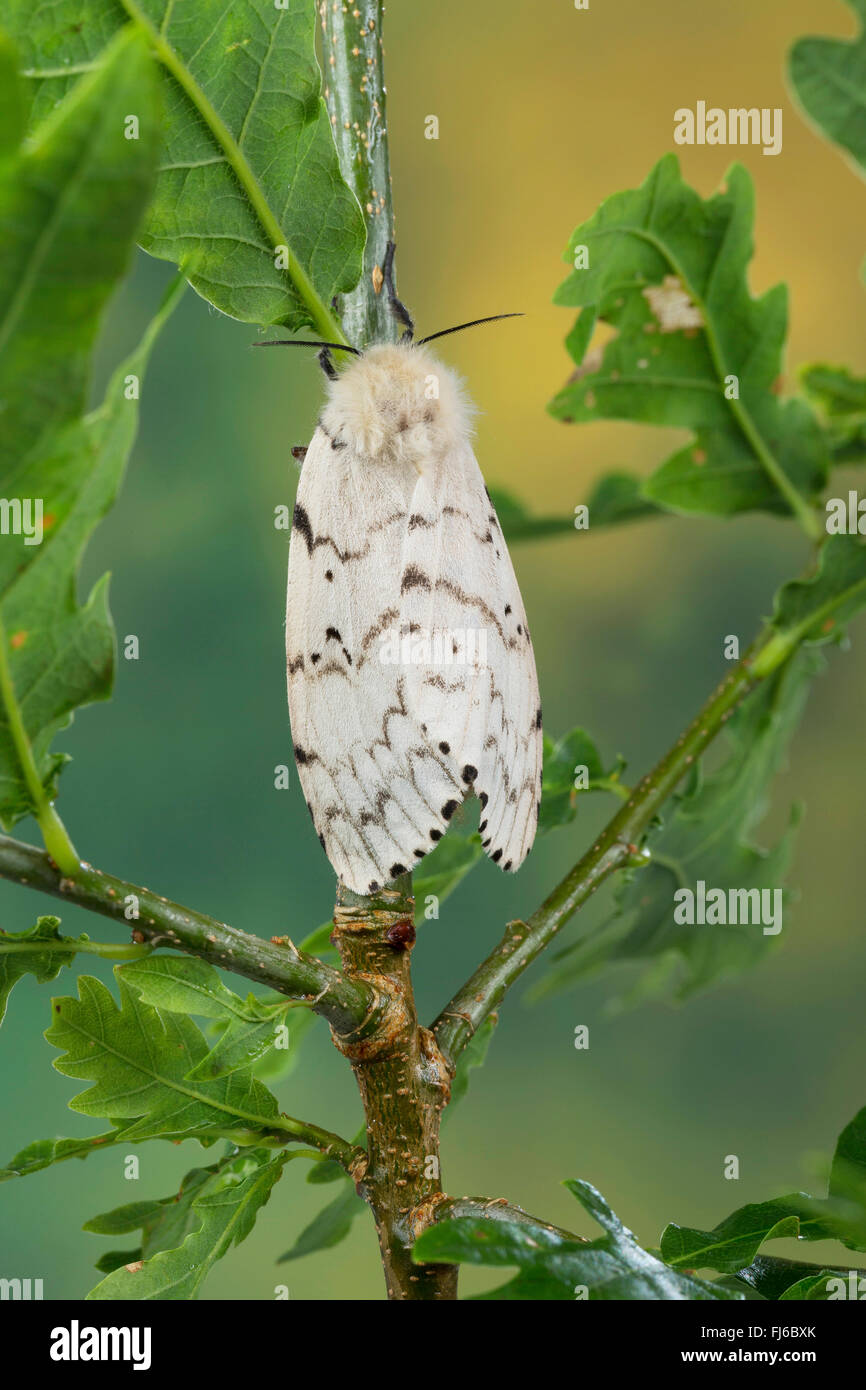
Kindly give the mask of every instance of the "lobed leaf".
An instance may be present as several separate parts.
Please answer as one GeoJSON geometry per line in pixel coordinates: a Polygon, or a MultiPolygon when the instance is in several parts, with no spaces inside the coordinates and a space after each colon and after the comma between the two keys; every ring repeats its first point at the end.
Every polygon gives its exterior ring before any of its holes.
{"type": "MultiPolygon", "coordinates": [[[[115,1269],[90,1292],[88,1300],[195,1300],[213,1264],[248,1236],[262,1207],[266,1204],[288,1156],[254,1148],[226,1165],[215,1165],[214,1169],[200,1170],[191,1187],[181,1192],[178,1212],[174,1214],[172,1234],[160,1229],[160,1218],[152,1213],[142,1217],[146,1239],[141,1251],[142,1265],[115,1269]],[[184,1236],[179,1246],[165,1244],[184,1236]]],[[[117,1224],[118,1213],[109,1214],[117,1224]]]]}
{"type": "Polygon", "coordinates": [[[805,643],[815,646],[843,639],[847,622],[866,605],[866,542],[858,535],[833,535],[828,538],[817,556],[815,572],[811,579],[791,581],[781,588],[776,597],[772,622],[780,641],[790,646],[805,643]]]}
{"type": "MultiPolygon", "coordinates": [[[[159,58],[164,112],[159,175],[140,241],[149,254],[184,266],[196,291],[223,312],[245,322],[298,328],[310,324],[329,337],[327,306],[335,294],[353,289],[360,275],[365,229],[359,204],[341,177],[335,145],[321,93],[321,78],[315,54],[315,7],[306,0],[289,0],[277,7],[272,0],[202,0],[176,7],[159,0],[59,0],[34,6],[30,0],[7,0],[4,23],[19,43],[33,92],[34,118],[50,110],[77,80],[76,73],[99,62],[106,40],[131,19],[153,44],[159,58]]],[[[127,100],[124,113],[140,110],[127,100]]]]}
{"type": "Polygon", "coordinates": [[[672,1267],[706,1268],[738,1274],[766,1297],[782,1297],[785,1289],[798,1278],[820,1275],[821,1269],[789,1268],[790,1262],[775,1263],[757,1253],[766,1241],[792,1236],[807,1241],[835,1239],[854,1250],[866,1250],[866,1107],[859,1112],[840,1135],[833,1160],[826,1198],[816,1198],[801,1192],[739,1208],[709,1232],[670,1223],[661,1236],[661,1254],[672,1267]]]}
{"type": "Polygon", "coordinates": [[[799,377],[803,391],[819,411],[829,439],[832,459],[835,464],[860,463],[866,458],[866,378],[857,376],[844,366],[837,367],[825,364],[810,364],[800,370],[799,377]]]}
{"type": "Polygon", "coordinates": [[[866,172],[866,0],[847,0],[864,26],[856,40],[851,41],[822,37],[804,37],[793,45],[789,57],[789,76],[795,92],[806,113],[826,138],[841,146],[851,157],[861,174],[866,172]]]}
{"type": "Polygon", "coordinates": [[[103,983],[87,975],[79,978],[79,999],[69,997],[52,1000],[53,1022],[45,1038],[64,1053],[53,1064],[63,1075],[90,1080],[95,1084],[70,1101],[70,1108],[84,1114],[131,1122],[123,1130],[130,1143],[152,1138],[213,1140],[221,1135],[246,1144],[283,1129],[276,1100],[246,1067],[213,1079],[189,1081],[189,1073],[207,1054],[207,1043],[198,1028],[185,1015],[159,1010],[143,1002],[117,971],[121,1007],[103,983]]]}
{"type": "Polygon", "coordinates": [[[324,1249],[330,1249],[343,1241],[349,1234],[355,1219],[365,1210],[365,1202],[356,1192],[353,1182],[347,1179],[336,1197],[322,1209],[302,1231],[291,1248],[278,1259],[277,1263],[285,1263],[324,1249]]]}
{"type": "Polygon", "coordinates": [[[0,823],[9,828],[35,805],[14,732],[19,716],[35,762],[35,773],[52,799],[64,755],[51,752],[52,741],[79,706],[108,697],[113,677],[114,647],[105,579],[96,585],[82,608],[75,596],[76,571],[89,534],[114,499],[137,427],[137,404],[126,388],[131,376],[140,382],[152,344],[176,297],[169,297],[136,351],[113,375],[103,407],[81,420],[92,345],[106,301],[127,266],[134,233],[151,189],[156,157],[157,92],[152,65],[139,39],[124,34],[111,46],[103,68],[83,80],[18,155],[0,166],[0,397],[6,401],[0,456],[0,494],[22,506],[22,532],[6,536],[0,554],[0,616],[8,637],[8,690],[0,708],[0,823]],[[123,118],[131,103],[142,113],[143,131],[138,142],[123,139],[123,118]],[[24,505],[31,506],[29,536],[24,531],[24,505]]]}
{"type": "Polygon", "coordinates": [[[747,269],[753,251],[754,190],[747,170],[736,164],[730,169],[724,191],[705,201],[683,181],[675,155],[669,154],[656,165],[642,187],[611,196],[572,236],[564,258],[574,266],[576,248],[585,247],[588,265],[574,269],[556,293],[555,302],[582,310],[567,344],[578,369],[548,407],[555,417],[569,422],[614,419],[689,429],[694,439],[657,469],[642,490],[645,500],[675,511],[728,515],[755,509],[784,513],[793,510],[814,529],[809,509],[826,478],[828,460],[825,438],[809,407],[800,399],[781,400],[777,393],[787,326],[787,295],[781,285],[755,300],[748,290],[747,269]],[[591,336],[598,321],[615,330],[602,351],[586,356],[591,336]]]}
{"type": "Polygon", "coordinates": [[[576,727],[555,743],[545,735],[542,784],[542,800],[539,818],[539,832],[543,833],[572,822],[576,815],[579,795],[592,791],[605,790],[622,794],[624,790],[618,778],[625,764],[620,758],[609,771],[604,769],[596,744],[584,729],[576,727]],[[581,778],[586,780],[586,785],[576,789],[575,783],[579,768],[581,778]]]}
{"type": "Polygon", "coordinates": [[[602,966],[613,963],[641,963],[645,970],[629,997],[632,1001],[672,989],[680,999],[760,961],[778,937],[764,933],[762,924],[701,925],[675,921],[675,893],[703,881],[709,888],[771,891],[782,886],[789,866],[798,814],[794,809],[786,833],[770,852],[757,847],[750,836],[763,818],[771,782],[782,761],[801,714],[812,678],[821,667],[820,655],[801,651],[752,693],[726,726],[730,752],[721,766],[706,778],[697,767],[685,790],[673,796],[666,823],[647,836],[652,856],[648,865],[619,880],[616,915],[592,935],[559,952],[556,965],[532,992],[536,999],[570,986],[602,966]]]}
{"type": "Polygon", "coordinates": [[[4,1018],[10,993],[15,983],[26,974],[31,974],[41,983],[54,980],[63,966],[71,964],[76,945],[89,942],[86,935],[76,939],[62,937],[59,931],[60,919],[54,916],[41,916],[35,925],[19,933],[0,932],[0,1024],[4,1018]],[[68,951],[46,949],[45,943],[62,944],[69,947],[68,951]],[[8,946],[16,948],[12,951],[3,950],[8,946]],[[19,949],[32,944],[32,949],[19,949]]]}
{"type": "Polygon", "coordinates": [[[135,988],[145,1004],[177,1013],[190,1013],[220,1020],[225,1024],[214,1046],[195,1064],[186,1080],[213,1079],[248,1066],[268,1053],[277,1042],[277,1031],[285,1022],[291,1003],[280,995],[276,1004],[262,1002],[250,993],[244,1000],[222,983],[216,969],[206,962],[193,957],[159,955],[122,967],[118,974],[135,988]]]}
{"type": "Polygon", "coordinates": [[[565,1184],[606,1232],[602,1238],[585,1242],[538,1223],[517,1223],[496,1219],[463,1217],[440,1222],[424,1231],[413,1247],[413,1260],[418,1263],[468,1263],[490,1266],[516,1266],[520,1273],[510,1283],[480,1298],[487,1300],[537,1299],[574,1301],[585,1288],[588,1300],[738,1300],[743,1295],[671,1270],[650,1252],[641,1248],[594,1187],[585,1181],[571,1180],[565,1184]]]}
{"type": "Polygon", "coordinates": [[[6,1166],[0,1169],[0,1182],[41,1171],[69,1158],[83,1159],[102,1148],[114,1145],[123,1140],[125,1131],[121,1126],[114,1130],[103,1134],[84,1138],[43,1140],[34,1141],[13,1157],[6,1166]]]}

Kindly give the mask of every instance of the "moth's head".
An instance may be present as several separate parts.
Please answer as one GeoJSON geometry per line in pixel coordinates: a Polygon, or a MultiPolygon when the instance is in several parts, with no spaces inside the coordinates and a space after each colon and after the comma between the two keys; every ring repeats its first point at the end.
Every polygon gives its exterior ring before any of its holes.
{"type": "Polygon", "coordinates": [[[328,433],[344,438],[357,455],[382,463],[410,464],[419,467],[426,461],[451,452],[468,437],[472,413],[459,379],[420,344],[403,343],[374,345],[356,358],[328,385],[329,400],[322,418],[328,433]]]}

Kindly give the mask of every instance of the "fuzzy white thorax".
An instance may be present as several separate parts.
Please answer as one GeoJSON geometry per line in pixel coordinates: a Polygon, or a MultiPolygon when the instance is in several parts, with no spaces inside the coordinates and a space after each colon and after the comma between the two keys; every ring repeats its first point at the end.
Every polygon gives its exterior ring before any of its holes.
{"type": "Polygon", "coordinates": [[[321,419],[329,435],[339,435],[356,455],[383,463],[411,464],[418,468],[426,461],[439,460],[467,442],[470,434],[472,409],[458,376],[435,359],[424,347],[407,344],[385,344],[371,347],[328,385],[329,398],[321,419]]]}

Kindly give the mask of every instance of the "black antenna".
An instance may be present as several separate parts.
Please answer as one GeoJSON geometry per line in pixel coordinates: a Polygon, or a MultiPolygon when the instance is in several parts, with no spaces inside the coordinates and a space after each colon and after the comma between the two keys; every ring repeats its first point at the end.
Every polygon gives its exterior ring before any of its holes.
{"type": "Polygon", "coordinates": [[[477,326],[511,317],[524,316],[521,312],[517,312],[501,314],[471,321],[434,333],[420,340],[418,345],[422,345],[444,336],[477,326]]]}
{"type": "Polygon", "coordinates": [[[387,243],[386,250],[381,269],[391,311],[398,322],[405,330],[400,341],[411,342],[414,335],[414,322],[406,307],[397,295],[394,280],[393,264],[396,247],[395,241],[391,240],[387,243]]]}
{"type": "Polygon", "coordinates": [[[325,342],[314,340],[271,340],[254,342],[251,346],[255,347],[276,346],[293,346],[331,349],[333,350],[347,352],[360,356],[360,350],[350,345],[325,342]]]}

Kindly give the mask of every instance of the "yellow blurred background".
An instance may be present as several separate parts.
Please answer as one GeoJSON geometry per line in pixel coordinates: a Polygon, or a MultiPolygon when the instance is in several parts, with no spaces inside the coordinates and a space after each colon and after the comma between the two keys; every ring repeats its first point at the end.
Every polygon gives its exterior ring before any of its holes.
{"type": "MultiPolygon", "coordinates": [[[[563,344],[573,316],[551,304],[569,234],[610,193],[637,185],[673,142],[674,110],[696,104],[783,108],[783,153],[700,147],[679,150],[687,179],[709,196],[734,155],[750,168],[758,194],[753,292],[787,279],[792,293],[788,376],[807,359],[866,367],[861,263],[866,253],[866,188],[851,167],[803,121],[783,80],[787,48],[803,33],[854,34],[852,12],[826,0],[732,0],[716,7],[687,0],[592,0],[586,12],[566,0],[437,0],[436,5],[393,0],[386,13],[386,55],[400,291],[425,333],[480,315],[521,309],[527,317],[443,341],[442,356],[462,372],[479,409],[477,455],[489,483],[508,487],[537,511],[571,513],[602,472],[623,468],[645,474],[685,436],[625,425],[562,426],[544,412],[571,369],[563,344]],[[425,140],[425,116],[439,117],[439,140],[425,140]]],[[[224,319],[190,293],[159,344],[144,393],[142,433],[121,500],[88,549],[86,582],[110,567],[117,632],[140,634],[142,660],[121,663],[114,702],[81,713],[63,743],[76,759],[64,775],[61,809],[79,847],[93,863],[260,934],[302,936],[330,914],[334,886],[297,789],[274,791],[273,766],[291,761],[281,644],[286,535],[273,529],[273,507],[293,497],[292,445],[308,440],[322,394],[315,363],[247,351],[256,331],[224,319]]],[[[669,1220],[710,1227],[739,1205],[803,1185],[821,1191],[821,1165],[842,1127],[866,1101],[862,870],[866,785],[861,758],[865,623],[815,688],[762,837],[771,844],[795,799],[807,803],[791,881],[799,889],[778,948],[760,968],[678,1009],[659,1003],[617,1016],[606,1007],[624,981],[606,975],[529,1010],[510,997],[488,1060],[444,1139],[446,1190],[505,1197],[588,1236],[598,1233],[558,1182],[572,1176],[591,1180],[647,1245],[669,1220]],[[590,1025],[590,1051],[574,1051],[574,1026],[590,1025]],[[740,1156],[740,1181],[723,1179],[725,1155],[740,1156]]],[[[723,672],[722,636],[751,637],[779,582],[801,570],[807,549],[792,523],[754,516],[730,522],[675,518],[518,548],[513,555],[533,628],[548,732],[585,724],[607,755],[622,751],[635,778],[672,742],[723,672]]],[[[83,1297],[104,1243],[78,1229],[96,1210],[170,1192],[202,1152],[150,1144],[141,1151],[141,1181],[124,1182],[119,1156],[107,1154],[0,1188],[4,1273],[45,1277],[47,1297],[83,1297]]],[[[513,916],[529,913],[615,807],[591,801],[573,826],[540,844],[515,882],[485,863],[421,933],[415,968],[422,1015],[432,1016],[513,916]]],[[[365,1215],[339,1248],[278,1269],[273,1263],[334,1189],[307,1186],[300,1163],[291,1165],[250,1239],[219,1266],[206,1287],[207,1298],[267,1299],[285,1281],[294,1299],[381,1297],[374,1235],[365,1215]]],[[[33,1138],[92,1131],[62,1107],[79,1086],[49,1070],[48,990],[29,979],[17,987],[3,1031],[3,1158],[33,1138]]],[[[361,1118],[352,1079],[320,1028],[278,1094],[282,1108],[351,1135],[361,1118]]],[[[169,268],[142,257],[111,315],[100,354],[100,382],[150,315],[169,268]]],[[[18,931],[34,919],[35,898],[0,884],[3,928],[18,931]]],[[[63,927],[111,940],[110,926],[69,910],[63,927]]],[[[463,1277],[467,1293],[502,1281],[472,1270],[463,1277]]],[[[609,896],[587,914],[597,922],[611,909],[609,896]]],[[[52,992],[70,991],[66,970],[52,992]]]]}

